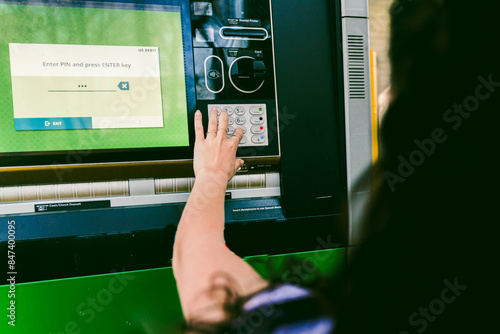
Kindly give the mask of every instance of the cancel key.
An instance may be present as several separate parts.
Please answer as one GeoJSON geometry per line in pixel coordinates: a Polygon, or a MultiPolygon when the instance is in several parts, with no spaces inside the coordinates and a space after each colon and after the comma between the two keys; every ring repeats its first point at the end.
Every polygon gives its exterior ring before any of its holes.
{"type": "Polygon", "coordinates": [[[264,128],[263,126],[255,125],[251,127],[251,132],[254,134],[260,134],[264,133],[264,128]]]}

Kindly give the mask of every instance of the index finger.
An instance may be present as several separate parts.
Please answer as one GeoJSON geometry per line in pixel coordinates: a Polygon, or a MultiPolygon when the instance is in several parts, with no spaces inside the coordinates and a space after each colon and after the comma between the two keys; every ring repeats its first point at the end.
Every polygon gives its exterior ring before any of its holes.
{"type": "Polygon", "coordinates": [[[194,117],[195,137],[196,141],[204,141],[204,131],[202,121],[202,115],[200,111],[198,110],[197,110],[194,117]]]}

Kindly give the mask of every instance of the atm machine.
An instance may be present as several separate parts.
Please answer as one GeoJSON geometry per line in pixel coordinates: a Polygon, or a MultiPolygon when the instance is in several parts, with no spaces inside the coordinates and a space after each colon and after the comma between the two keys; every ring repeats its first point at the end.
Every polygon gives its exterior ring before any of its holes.
{"type": "Polygon", "coordinates": [[[121,271],[153,270],[170,266],[176,227],[194,181],[192,155],[194,142],[193,121],[195,110],[202,110],[205,126],[211,107],[230,114],[229,136],[237,125],[245,129],[237,154],[246,163],[229,183],[226,198],[226,240],[229,248],[241,256],[273,255],[329,249],[344,249],[357,243],[356,212],[352,207],[369,196],[370,188],[354,188],[355,182],[372,163],[372,144],[367,0],[202,0],[131,0],[63,1],[0,1],[0,59],[0,184],[0,250],[6,253],[15,238],[16,283],[87,277],[121,271]]]}

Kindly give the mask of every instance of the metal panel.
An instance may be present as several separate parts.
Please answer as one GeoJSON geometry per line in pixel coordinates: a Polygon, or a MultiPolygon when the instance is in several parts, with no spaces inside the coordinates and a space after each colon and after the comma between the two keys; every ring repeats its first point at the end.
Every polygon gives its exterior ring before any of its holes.
{"type": "Polygon", "coordinates": [[[371,97],[370,95],[369,40],[368,19],[360,18],[343,18],[343,43],[345,96],[346,128],[346,157],[350,231],[349,244],[353,245],[359,242],[360,229],[352,224],[360,221],[360,215],[365,207],[359,203],[364,203],[369,195],[370,184],[356,185],[356,183],[372,163],[371,97]]]}
{"type": "Polygon", "coordinates": [[[368,0],[342,0],[341,3],[342,17],[353,17],[368,18],[368,0]]]}
{"type": "Polygon", "coordinates": [[[330,0],[312,0],[305,2],[301,0],[273,0],[277,87],[280,109],[281,166],[281,181],[283,205],[287,218],[339,214],[341,203],[344,199],[344,175],[343,148],[344,126],[343,121],[342,90],[339,86],[339,67],[337,63],[339,50],[337,23],[337,9],[330,0]]]}

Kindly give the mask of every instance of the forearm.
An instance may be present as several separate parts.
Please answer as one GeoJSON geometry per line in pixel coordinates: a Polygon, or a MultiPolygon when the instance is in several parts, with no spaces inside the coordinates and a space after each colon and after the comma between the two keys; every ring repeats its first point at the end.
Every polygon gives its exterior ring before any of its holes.
{"type": "Polygon", "coordinates": [[[210,321],[222,321],[223,314],[220,300],[214,300],[209,294],[215,286],[221,284],[225,285],[239,295],[244,296],[264,288],[267,284],[250,266],[226,247],[224,241],[224,199],[227,182],[216,175],[204,174],[195,180],[195,185],[183,213],[178,229],[174,246],[174,252],[173,267],[182,306],[186,319],[199,318],[210,321]]]}
{"type": "Polygon", "coordinates": [[[225,175],[219,173],[207,171],[202,173],[196,178],[195,183],[188,201],[185,207],[180,221],[178,226],[175,245],[178,246],[185,242],[194,239],[198,241],[202,239],[210,238],[224,243],[224,203],[227,180],[225,175]]]}

